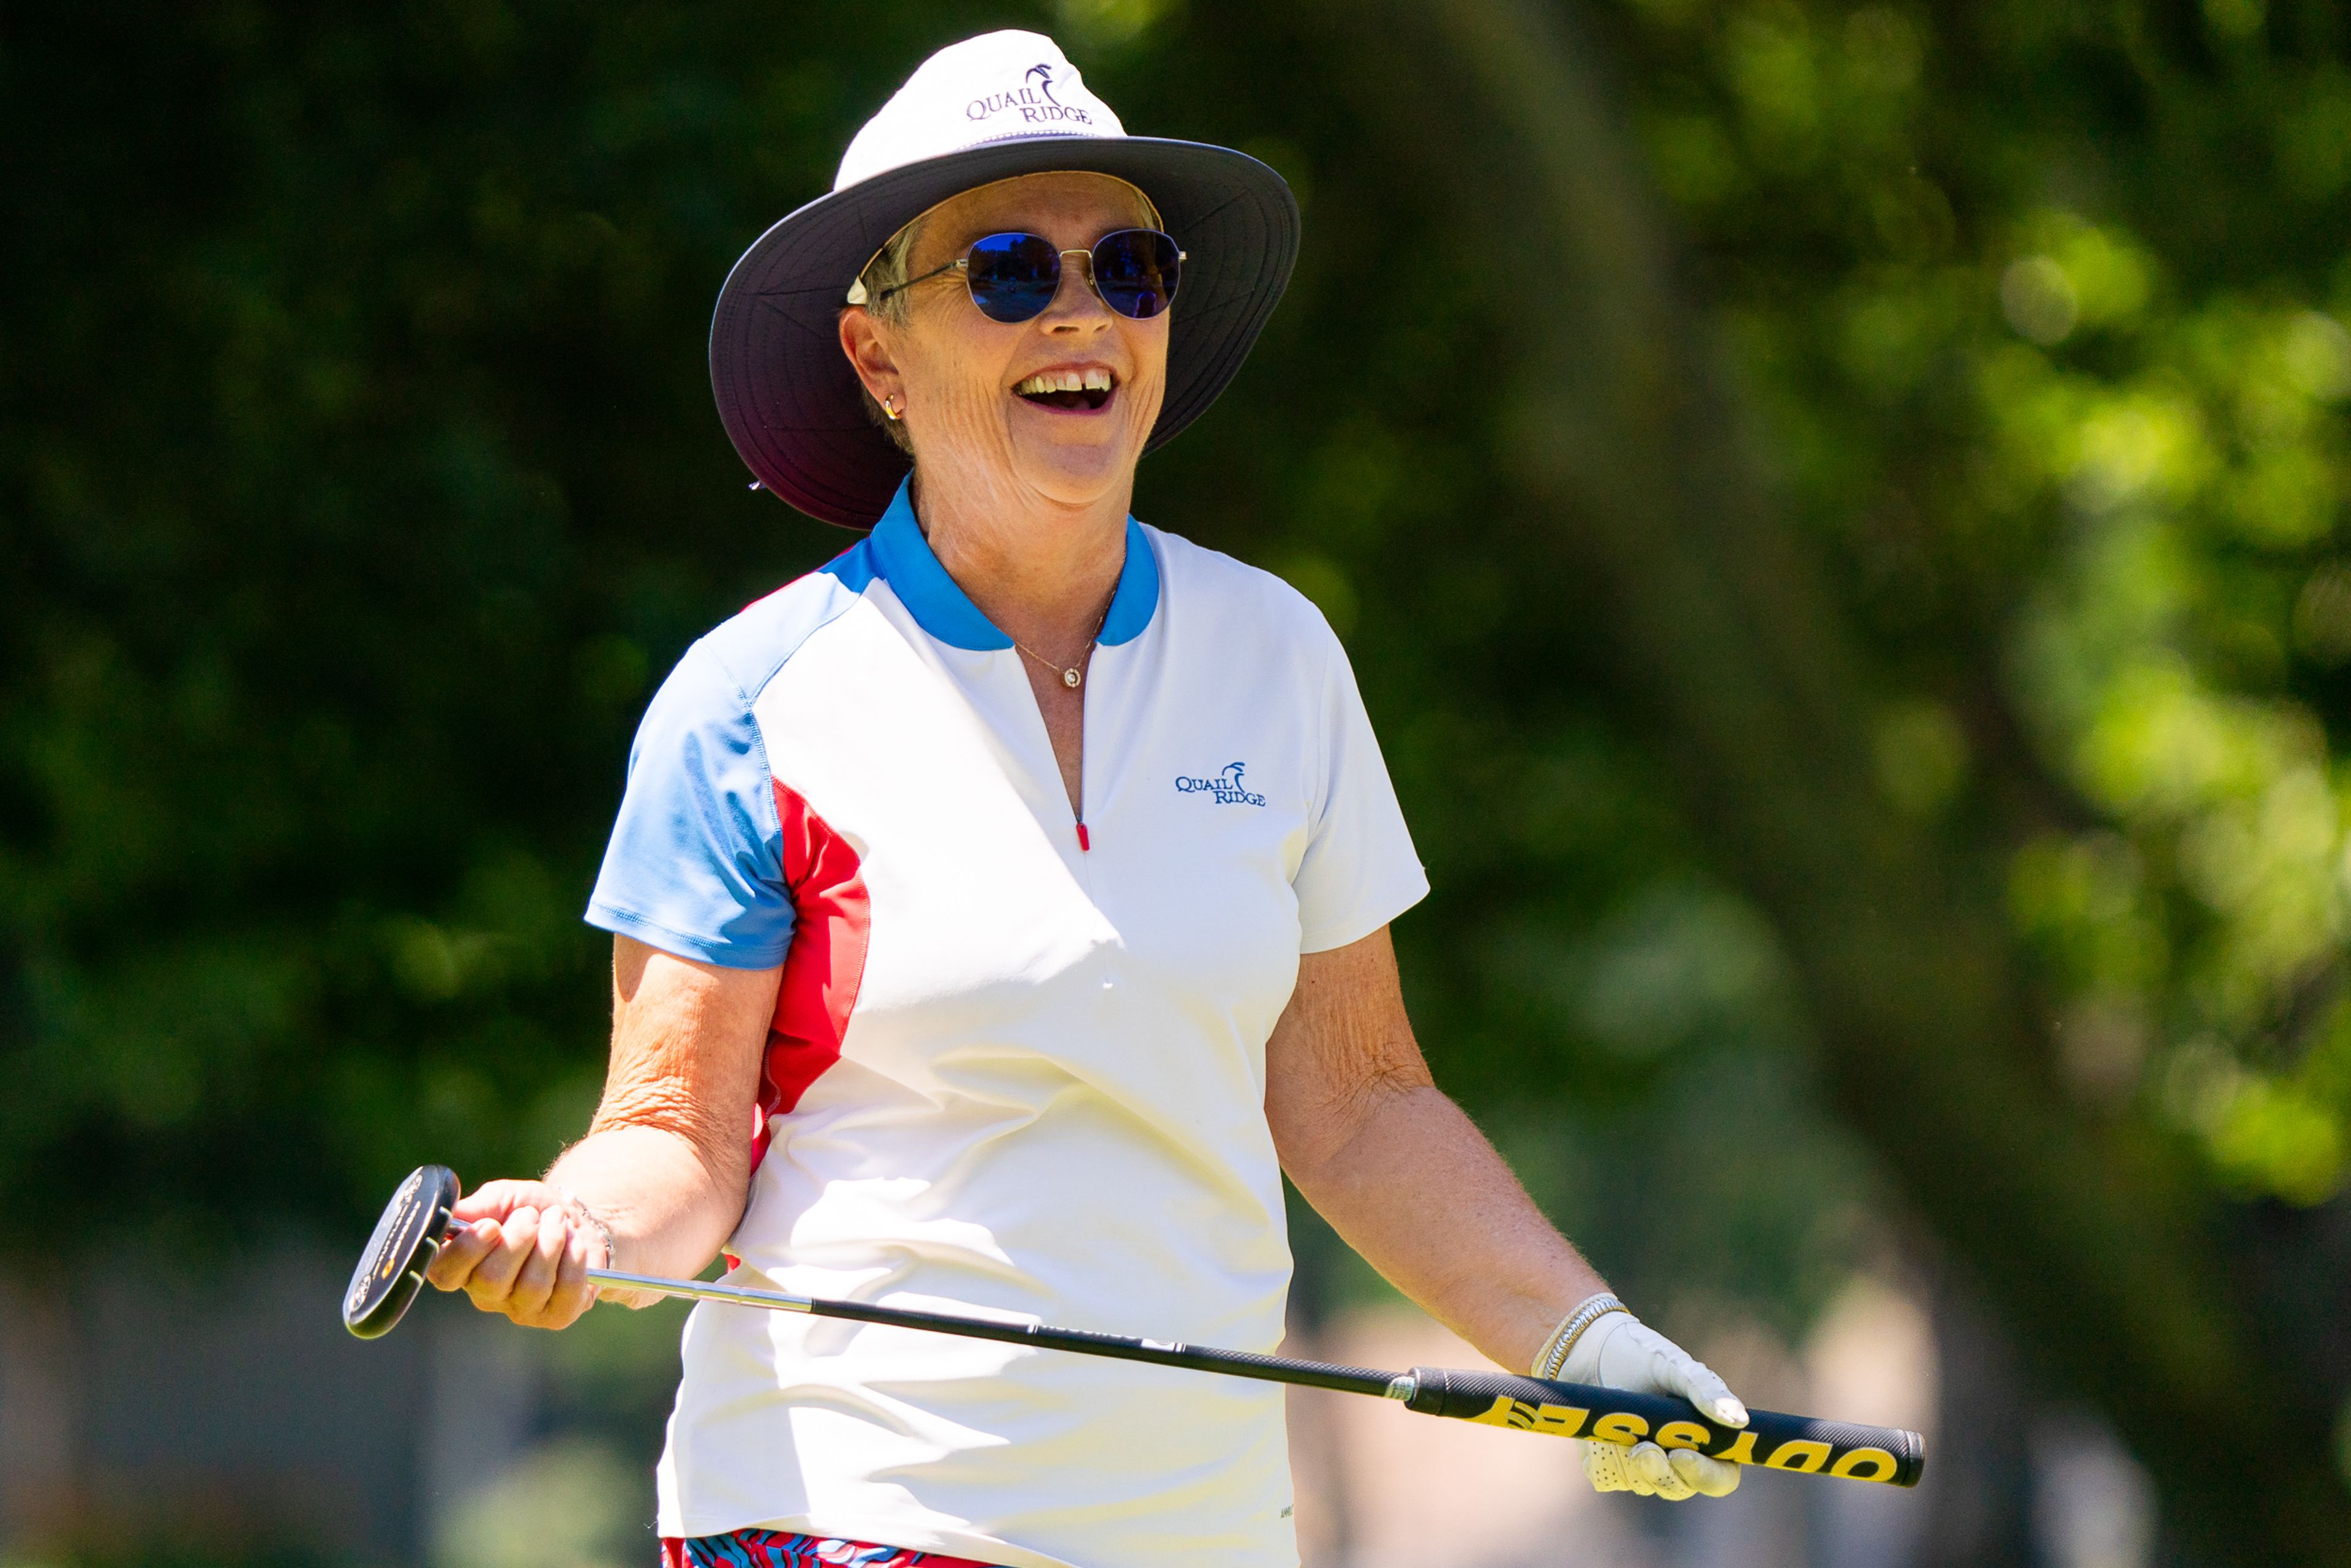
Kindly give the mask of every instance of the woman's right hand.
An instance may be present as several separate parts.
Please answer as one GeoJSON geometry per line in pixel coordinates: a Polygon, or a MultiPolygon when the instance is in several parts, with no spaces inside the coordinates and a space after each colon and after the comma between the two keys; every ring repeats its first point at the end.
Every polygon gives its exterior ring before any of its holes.
{"type": "Polygon", "coordinates": [[[577,1321],[598,1298],[587,1271],[590,1267],[610,1267],[606,1238],[575,1197],[564,1189],[542,1181],[502,1180],[490,1182],[454,1205],[450,1230],[424,1278],[443,1291],[464,1290],[477,1310],[500,1313],[521,1326],[559,1330],[577,1321]]]}

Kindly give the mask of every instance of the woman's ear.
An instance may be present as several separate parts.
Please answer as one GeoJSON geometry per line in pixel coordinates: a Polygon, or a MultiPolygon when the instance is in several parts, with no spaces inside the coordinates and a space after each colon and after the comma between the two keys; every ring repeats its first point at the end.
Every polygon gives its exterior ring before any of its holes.
{"type": "Polygon", "coordinates": [[[845,307],[839,318],[839,338],[843,351],[870,397],[883,407],[903,409],[905,401],[903,379],[885,340],[883,326],[864,307],[845,307]]]}

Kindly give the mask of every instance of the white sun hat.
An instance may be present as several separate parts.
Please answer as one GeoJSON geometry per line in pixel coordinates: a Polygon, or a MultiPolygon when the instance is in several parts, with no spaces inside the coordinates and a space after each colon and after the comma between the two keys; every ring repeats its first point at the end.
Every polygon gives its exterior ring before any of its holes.
{"type": "Polygon", "coordinates": [[[941,201],[991,182],[1037,172],[1074,170],[1116,175],[1146,193],[1186,254],[1181,290],[1171,310],[1166,394],[1146,450],[1165,443],[1207,408],[1237,371],[1285,287],[1299,244],[1299,208],[1280,174],[1236,150],[1182,141],[1130,136],[1051,39],[1034,32],[998,31],[947,47],[927,59],[850,143],[831,192],[778,222],[738,259],[719,293],[709,351],[714,392],[728,437],[764,488],[826,522],[868,528],[885,511],[909,461],[871,422],[837,336],[837,319],[860,272],[901,227],[941,201]]]}

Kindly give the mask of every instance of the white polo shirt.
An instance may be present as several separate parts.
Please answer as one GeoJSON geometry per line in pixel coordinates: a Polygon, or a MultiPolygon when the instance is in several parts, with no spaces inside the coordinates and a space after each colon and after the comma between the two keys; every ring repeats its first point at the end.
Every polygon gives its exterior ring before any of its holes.
{"type": "MultiPolygon", "coordinates": [[[[1342,647],[1313,606],[1275,578],[1130,519],[1124,567],[1086,678],[1083,812],[1073,814],[1020,655],[932,555],[904,491],[868,539],[725,623],[689,649],[642,722],[622,810],[588,919],[662,949],[727,967],[784,967],[754,1141],[761,1146],[729,1278],[807,1293],[922,1307],[965,1306],[1062,1325],[1265,1352],[1280,1343],[1290,1271],[1280,1176],[1263,1108],[1266,1040],[1292,994],[1300,955],[1355,942],[1416,903],[1427,890],[1342,647]]],[[[756,1525],[942,1552],[1019,1568],[1296,1563],[1280,1390],[1275,1385],[705,1303],[688,1321],[682,1382],[658,1478],[662,1534],[695,1537],[756,1525]]]]}

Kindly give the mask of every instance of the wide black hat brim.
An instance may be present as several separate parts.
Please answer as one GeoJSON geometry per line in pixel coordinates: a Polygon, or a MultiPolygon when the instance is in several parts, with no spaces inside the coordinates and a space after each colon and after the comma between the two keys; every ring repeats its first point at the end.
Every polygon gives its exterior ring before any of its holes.
{"type": "Polygon", "coordinates": [[[1071,171],[1110,173],[1144,191],[1187,256],[1171,319],[1166,393],[1146,451],[1165,443],[1204,412],[1235,374],[1284,289],[1297,253],[1300,227],[1297,203],[1279,173],[1236,150],[1167,139],[1040,136],[991,143],[890,170],[807,204],[773,225],[738,260],[720,291],[709,345],[712,382],[721,419],[738,453],[767,489],[815,517],[848,527],[869,528],[883,514],[910,463],[871,421],[837,334],[847,289],[875,253],[905,224],[942,201],[990,182],[1037,172],[1071,171]]]}

